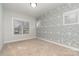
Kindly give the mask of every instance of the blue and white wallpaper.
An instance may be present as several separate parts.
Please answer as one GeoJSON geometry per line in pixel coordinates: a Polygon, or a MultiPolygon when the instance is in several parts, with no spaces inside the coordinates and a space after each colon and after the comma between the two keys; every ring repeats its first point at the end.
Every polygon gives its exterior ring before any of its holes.
{"type": "Polygon", "coordinates": [[[63,25],[63,15],[65,12],[77,9],[79,9],[79,4],[77,3],[65,3],[61,5],[60,5],[55,8],[40,16],[41,17],[37,20],[40,20],[40,24],[37,28],[37,35],[38,37],[46,39],[57,42],[58,43],[59,43],[73,47],[78,48],[79,50],[79,24],[67,25],[63,25]]]}

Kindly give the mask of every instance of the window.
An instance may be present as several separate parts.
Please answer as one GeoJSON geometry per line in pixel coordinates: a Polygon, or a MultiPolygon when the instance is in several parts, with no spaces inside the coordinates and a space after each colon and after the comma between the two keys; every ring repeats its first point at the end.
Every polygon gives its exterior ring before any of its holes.
{"type": "Polygon", "coordinates": [[[21,35],[25,34],[29,34],[29,22],[25,21],[20,20],[22,19],[17,18],[13,18],[13,33],[16,35],[21,34],[21,35]]]}
{"type": "Polygon", "coordinates": [[[63,17],[64,19],[63,20],[63,24],[68,25],[79,24],[79,9],[75,10],[64,13],[63,17]]]}

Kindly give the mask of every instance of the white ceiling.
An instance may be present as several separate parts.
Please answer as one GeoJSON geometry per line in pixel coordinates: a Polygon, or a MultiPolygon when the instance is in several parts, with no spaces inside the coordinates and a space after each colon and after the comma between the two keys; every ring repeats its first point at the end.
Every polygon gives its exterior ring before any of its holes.
{"type": "Polygon", "coordinates": [[[37,7],[36,8],[32,8],[30,5],[30,3],[4,3],[3,5],[4,9],[5,9],[17,12],[23,13],[29,15],[27,16],[37,17],[46,12],[54,8],[59,5],[61,4],[59,3],[37,3],[37,7]]]}

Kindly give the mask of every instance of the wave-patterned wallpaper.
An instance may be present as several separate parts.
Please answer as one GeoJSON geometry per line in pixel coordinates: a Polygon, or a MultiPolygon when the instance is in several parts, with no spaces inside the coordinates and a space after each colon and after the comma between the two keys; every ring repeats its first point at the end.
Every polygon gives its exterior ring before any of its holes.
{"type": "Polygon", "coordinates": [[[63,25],[63,13],[69,11],[76,9],[78,9],[79,8],[79,4],[77,3],[67,3],[63,4],[59,6],[58,6],[52,10],[44,14],[39,18],[40,22],[40,24],[37,28],[37,36],[42,38],[57,42],[63,44],[74,47],[79,49],[79,24],[69,25],[63,25]]]}

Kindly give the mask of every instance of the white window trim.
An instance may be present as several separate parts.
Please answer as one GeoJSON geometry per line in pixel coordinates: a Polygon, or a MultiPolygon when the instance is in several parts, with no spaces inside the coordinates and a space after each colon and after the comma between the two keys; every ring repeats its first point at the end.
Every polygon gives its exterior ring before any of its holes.
{"type": "Polygon", "coordinates": [[[77,13],[78,16],[79,14],[79,9],[74,10],[70,11],[64,13],[63,16],[63,25],[72,25],[79,24],[79,17],[79,15],[77,19],[78,21],[77,23],[73,23],[67,24],[65,22],[65,16],[66,16],[72,13],[77,13]]]}
{"type": "MultiPolygon", "coordinates": [[[[25,19],[13,16],[12,17],[12,35],[14,36],[18,36],[29,35],[27,34],[23,34],[23,27],[22,30],[22,34],[15,35],[14,32],[14,19],[17,19],[18,20],[27,22],[25,19]]],[[[29,21],[28,20],[28,22],[29,22],[29,21]]],[[[29,29],[30,31],[30,28],[29,29]]]]}

